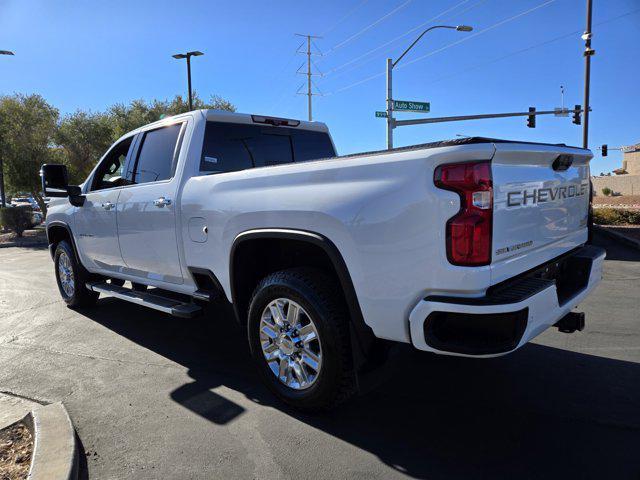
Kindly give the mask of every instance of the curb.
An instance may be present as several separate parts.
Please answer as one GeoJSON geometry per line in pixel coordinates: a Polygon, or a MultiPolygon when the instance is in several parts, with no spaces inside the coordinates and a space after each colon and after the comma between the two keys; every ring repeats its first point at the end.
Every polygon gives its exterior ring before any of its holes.
{"type": "Polygon", "coordinates": [[[57,402],[48,405],[38,406],[34,408],[25,420],[31,429],[34,440],[33,453],[28,478],[30,480],[76,480],[78,476],[78,464],[79,460],[75,432],[67,411],[61,402],[57,402]]]}
{"type": "Polygon", "coordinates": [[[14,247],[25,248],[36,248],[47,247],[48,243],[44,242],[28,243],[27,244],[23,243],[12,242],[10,243],[4,243],[0,244],[0,249],[3,248],[10,248],[14,247]]]}
{"type": "Polygon", "coordinates": [[[594,225],[595,230],[604,234],[619,241],[624,244],[635,249],[640,250],[640,241],[630,238],[618,232],[613,231],[602,227],[598,225],[594,225]]]}

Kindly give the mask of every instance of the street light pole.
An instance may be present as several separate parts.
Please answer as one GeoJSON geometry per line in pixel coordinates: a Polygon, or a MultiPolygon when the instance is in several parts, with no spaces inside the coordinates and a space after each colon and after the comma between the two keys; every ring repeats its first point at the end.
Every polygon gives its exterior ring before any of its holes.
{"type": "Polygon", "coordinates": [[[456,26],[438,25],[426,29],[419,35],[403,53],[399,56],[395,62],[388,58],[386,62],[386,86],[387,90],[386,94],[387,134],[387,149],[393,149],[393,130],[396,126],[396,122],[393,116],[393,104],[392,81],[392,73],[393,69],[398,63],[420,40],[426,33],[434,29],[440,28],[453,29],[460,31],[468,32],[473,30],[472,26],[460,25],[456,26]]]}
{"type": "Polygon", "coordinates": [[[187,52],[183,54],[176,54],[172,55],[173,58],[178,59],[186,59],[187,70],[188,84],[188,97],[189,111],[193,110],[192,92],[191,77],[191,73],[190,58],[193,56],[200,56],[205,54],[199,51],[190,51],[192,52],[187,52]]]}
{"type": "Polygon", "coordinates": [[[189,54],[186,59],[187,66],[188,88],[188,90],[189,111],[193,111],[192,98],[192,94],[191,75],[190,58],[189,54]]]}
{"type": "Polygon", "coordinates": [[[390,150],[393,148],[393,130],[395,127],[395,120],[393,116],[393,104],[392,81],[393,61],[388,57],[386,67],[387,86],[386,105],[387,120],[386,124],[387,128],[387,149],[390,150]]]}
{"type": "MultiPolygon", "coordinates": [[[[5,193],[4,184],[3,161],[2,155],[0,153],[0,207],[4,208],[6,206],[5,193]]],[[[12,56],[15,54],[11,51],[5,50],[0,50],[0,55],[8,55],[12,56]]]]}

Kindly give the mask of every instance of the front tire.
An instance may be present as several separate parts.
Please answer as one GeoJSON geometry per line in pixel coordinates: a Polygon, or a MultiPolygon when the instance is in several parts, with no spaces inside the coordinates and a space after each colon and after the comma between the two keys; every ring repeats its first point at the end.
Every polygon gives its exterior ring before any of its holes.
{"type": "Polygon", "coordinates": [[[55,272],[57,282],[60,293],[63,299],[69,307],[86,307],[95,305],[100,293],[91,291],[86,288],[85,284],[90,278],[90,274],[86,271],[82,265],[77,262],[76,257],[72,248],[67,241],[60,241],[56,247],[54,258],[55,272]]]}
{"type": "Polygon", "coordinates": [[[248,332],[251,354],[266,385],[282,400],[296,408],[307,411],[328,409],[348,399],[355,391],[355,378],[351,353],[347,313],[343,298],[335,282],[321,271],[305,268],[296,268],[273,273],[262,280],[255,290],[250,304],[248,320],[248,332]]]}

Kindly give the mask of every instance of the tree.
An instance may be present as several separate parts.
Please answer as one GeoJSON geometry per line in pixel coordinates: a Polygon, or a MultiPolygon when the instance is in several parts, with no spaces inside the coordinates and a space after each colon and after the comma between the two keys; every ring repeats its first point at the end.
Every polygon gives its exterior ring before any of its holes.
{"type": "MultiPolygon", "coordinates": [[[[5,182],[9,193],[29,192],[38,203],[46,216],[46,206],[42,198],[39,171],[42,163],[64,163],[69,169],[70,182],[75,185],[84,181],[98,160],[119,137],[130,131],[163,118],[188,111],[188,102],[179,94],[171,100],[135,100],[128,104],[116,104],[102,112],[95,113],[79,110],[72,114],[67,115],[58,122],[58,111],[38,95],[17,95],[0,97],[0,154],[4,161],[5,182]]],[[[235,111],[235,105],[213,94],[207,103],[195,94],[193,101],[195,109],[206,108],[235,111]]]]}
{"type": "Polygon", "coordinates": [[[16,94],[17,95],[0,97],[0,154],[3,158],[5,183],[8,191],[14,193],[22,191],[29,192],[38,203],[43,213],[46,214],[46,207],[41,194],[41,183],[39,172],[41,164],[49,162],[53,153],[51,147],[58,117],[58,110],[51,106],[39,95],[34,94],[28,95],[16,94]]]}
{"type": "MultiPolygon", "coordinates": [[[[112,119],[114,126],[115,140],[126,133],[149,123],[157,121],[166,116],[171,116],[190,111],[188,105],[188,101],[180,95],[176,95],[171,101],[167,100],[154,100],[149,103],[141,99],[132,101],[129,105],[121,104],[115,104],[109,109],[107,113],[112,119]]],[[[235,112],[236,108],[232,103],[216,95],[211,95],[208,102],[203,101],[194,91],[193,98],[193,103],[194,109],[217,109],[235,112]]]]}
{"type": "Polygon", "coordinates": [[[91,113],[78,110],[74,113],[64,117],[59,124],[54,137],[56,144],[60,147],[63,161],[69,169],[69,179],[72,184],[82,183],[101,157],[115,140],[114,126],[109,115],[102,113],[91,113]]]}

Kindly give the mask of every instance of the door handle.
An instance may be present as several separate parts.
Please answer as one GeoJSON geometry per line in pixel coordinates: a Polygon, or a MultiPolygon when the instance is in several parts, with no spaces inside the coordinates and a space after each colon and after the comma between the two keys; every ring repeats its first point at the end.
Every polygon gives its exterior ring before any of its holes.
{"type": "Polygon", "coordinates": [[[166,205],[171,205],[171,203],[172,203],[170,199],[164,197],[160,197],[153,202],[155,206],[161,208],[165,206],[166,205]]]}
{"type": "Polygon", "coordinates": [[[111,210],[115,205],[112,203],[108,201],[101,204],[102,208],[103,208],[106,210],[111,210]]]}

